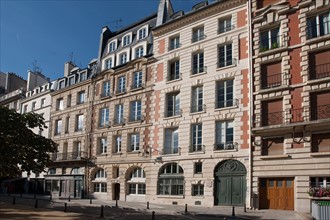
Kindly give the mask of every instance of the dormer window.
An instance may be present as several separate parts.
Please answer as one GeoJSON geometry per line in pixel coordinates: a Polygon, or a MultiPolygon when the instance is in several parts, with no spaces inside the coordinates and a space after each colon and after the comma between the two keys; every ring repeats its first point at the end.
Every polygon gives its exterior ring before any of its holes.
{"type": "Polygon", "coordinates": [[[143,46],[140,46],[136,48],[135,51],[135,58],[138,58],[143,56],[144,54],[144,50],[143,46]]]}
{"type": "Polygon", "coordinates": [[[109,43],[109,52],[115,51],[116,49],[116,41],[113,41],[109,43]]]}
{"type": "Polygon", "coordinates": [[[105,69],[111,69],[113,66],[113,60],[114,59],[110,58],[106,60],[105,63],[105,69]]]}
{"type": "Polygon", "coordinates": [[[120,64],[125,64],[127,61],[127,53],[125,52],[121,54],[120,55],[120,64]]]}
{"type": "Polygon", "coordinates": [[[138,39],[140,40],[145,38],[146,36],[146,32],[147,32],[145,27],[140,29],[139,28],[138,35],[138,39]]]}
{"type": "Polygon", "coordinates": [[[123,45],[124,46],[129,45],[131,42],[131,35],[127,34],[129,35],[126,35],[124,36],[122,41],[123,45]]]}

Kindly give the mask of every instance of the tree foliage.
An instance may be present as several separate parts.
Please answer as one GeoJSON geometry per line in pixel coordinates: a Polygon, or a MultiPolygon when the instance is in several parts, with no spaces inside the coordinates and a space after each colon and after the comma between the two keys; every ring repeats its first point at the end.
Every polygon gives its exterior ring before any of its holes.
{"type": "Polygon", "coordinates": [[[57,144],[53,141],[40,135],[34,133],[31,129],[36,128],[42,130],[46,128],[43,117],[35,113],[30,112],[28,113],[20,114],[15,111],[2,106],[0,106],[0,177],[17,177],[24,171],[28,172],[28,174],[32,172],[42,172],[49,163],[50,161],[50,153],[56,152],[57,144]]]}

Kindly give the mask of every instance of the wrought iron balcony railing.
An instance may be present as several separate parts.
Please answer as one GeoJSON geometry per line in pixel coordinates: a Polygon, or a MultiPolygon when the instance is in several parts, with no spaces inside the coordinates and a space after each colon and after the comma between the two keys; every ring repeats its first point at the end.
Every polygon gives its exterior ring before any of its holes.
{"type": "Polygon", "coordinates": [[[264,76],[261,77],[261,88],[264,89],[272,88],[277,87],[282,85],[282,78],[283,74],[281,73],[277,73],[279,74],[276,74],[264,76]]]}
{"type": "Polygon", "coordinates": [[[237,62],[236,58],[228,58],[228,57],[225,59],[219,59],[219,61],[217,63],[217,68],[220,68],[228,66],[235,65],[237,64],[237,62]]]}
{"type": "Polygon", "coordinates": [[[171,81],[175,80],[182,79],[182,73],[170,73],[167,77],[167,81],[171,81]]]}
{"type": "Polygon", "coordinates": [[[117,118],[113,120],[113,125],[124,125],[126,123],[126,119],[124,118],[117,118]]]}
{"type": "Polygon", "coordinates": [[[231,100],[218,101],[216,107],[217,108],[224,108],[238,106],[238,99],[229,99],[231,100]]]}
{"type": "Polygon", "coordinates": [[[102,93],[100,94],[100,98],[107,98],[105,97],[111,98],[111,93],[109,92],[105,92],[107,93],[102,93]]]}
{"type": "Polygon", "coordinates": [[[189,146],[189,153],[196,152],[205,152],[205,145],[201,144],[197,144],[189,146]]]}
{"type": "Polygon", "coordinates": [[[326,119],[330,118],[330,104],[326,105],[314,106],[311,106],[311,120],[315,120],[326,119]]]}
{"type": "Polygon", "coordinates": [[[144,87],[144,84],[142,83],[136,83],[136,82],[131,85],[131,90],[139,89],[144,87]]]}
{"type": "Polygon", "coordinates": [[[225,26],[218,29],[218,34],[224,33],[232,30],[236,28],[235,27],[234,25],[229,25],[231,26],[225,26]]]}
{"type": "Polygon", "coordinates": [[[191,113],[201,112],[205,112],[206,110],[206,104],[200,104],[196,105],[192,105],[191,108],[191,113]]]}
{"type": "Polygon", "coordinates": [[[181,43],[177,43],[175,44],[170,44],[170,45],[168,49],[170,51],[181,47],[181,43]]]}
{"type": "Polygon", "coordinates": [[[176,109],[174,110],[167,110],[166,114],[165,112],[165,117],[169,117],[180,116],[182,115],[182,109],[176,109]]]}
{"type": "Polygon", "coordinates": [[[200,41],[206,38],[206,35],[205,34],[201,34],[201,35],[194,36],[191,41],[193,43],[199,41],[200,41]]]}
{"type": "Polygon", "coordinates": [[[221,142],[223,143],[218,143],[214,144],[214,149],[215,151],[224,150],[234,150],[236,149],[237,151],[238,147],[238,143],[236,142],[221,142]]]}
{"type": "Polygon", "coordinates": [[[171,148],[164,148],[162,151],[163,155],[175,154],[179,154],[181,152],[181,148],[172,146],[171,148]]]}
{"type": "Polygon", "coordinates": [[[207,71],[207,67],[205,66],[200,66],[202,67],[193,68],[192,71],[193,76],[195,74],[202,73],[207,71]]]}
{"type": "Polygon", "coordinates": [[[75,151],[77,152],[73,152],[59,153],[54,153],[51,155],[51,159],[53,162],[64,161],[81,160],[86,160],[87,158],[87,153],[85,152],[75,151]]]}
{"type": "Polygon", "coordinates": [[[311,80],[315,79],[319,79],[327,77],[330,77],[330,62],[324,64],[316,65],[310,69],[310,75],[309,75],[311,80]]]}

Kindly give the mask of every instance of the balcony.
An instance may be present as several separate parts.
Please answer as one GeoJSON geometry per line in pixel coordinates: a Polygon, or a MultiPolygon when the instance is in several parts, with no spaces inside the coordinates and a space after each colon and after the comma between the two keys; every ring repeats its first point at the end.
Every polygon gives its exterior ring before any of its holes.
{"type": "Polygon", "coordinates": [[[261,89],[267,89],[277,87],[282,85],[282,77],[283,73],[277,73],[279,74],[267,75],[263,75],[261,78],[261,89]]]}
{"type": "Polygon", "coordinates": [[[192,38],[191,41],[193,43],[199,41],[200,41],[206,38],[206,35],[205,34],[202,34],[198,35],[192,38]]]}
{"type": "Polygon", "coordinates": [[[311,120],[314,121],[312,120],[329,119],[330,117],[330,104],[326,105],[314,106],[311,106],[311,120]]]}
{"type": "Polygon", "coordinates": [[[225,59],[224,61],[223,59],[218,62],[217,63],[217,68],[221,68],[233,65],[236,65],[237,64],[237,60],[234,58],[227,57],[226,61],[225,59]]]}
{"type": "Polygon", "coordinates": [[[126,121],[126,119],[122,118],[117,118],[113,120],[113,125],[125,125],[126,121]]]}
{"type": "Polygon", "coordinates": [[[225,142],[227,143],[221,142],[223,143],[218,143],[214,144],[214,151],[232,150],[237,150],[238,148],[238,143],[236,142],[225,142]]]}
{"type": "Polygon", "coordinates": [[[193,68],[192,71],[192,75],[193,75],[205,72],[207,71],[207,67],[205,66],[200,66],[202,67],[193,68]]]}
{"type": "Polygon", "coordinates": [[[193,145],[189,146],[189,153],[200,152],[204,153],[205,151],[205,145],[199,144],[195,144],[197,145],[193,145]]]}
{"type": "Polygon", "coordinates": [[[168,49],[168,51],[170,51],[181,47],[182,44],[181,43],[177,43],[175,44],[171,44],[168,49]]]}
{"type": "Polygon", "coordinates": [[[167,77],[167,81],[172,81],[182,79],[182,73],[170,73],[167,77]]]}
{"type": "MultiPolygon", "coordinates": [[[[319,37],[330,34],[330,31],[328,27],[330,27],[330,21],[326,21],[320,24],[316,24],[316,20],[315,23],[313,25],[307,26],[306,31],[308,40],[311,39],[319,37]]],[[[307,19],[310,20],[312,19],[307,19]]]]}
{"type": "Polygon", "coordinates": [[[126,92],[126,88],[120,88],[116,90],[116,95],[119,95],[127,93],[126,92]]]}
{"type": "Polygon", "coordinates": [[[330,77],[330,62],[328,63],[322,64],[311,67],[309,78],[310,80],[326,78],[326,77],[330,77]]]}
{"type": "Polygon", "coordinates": [[[216,107],[217,109],[224,108],[233,107],[237,107],[238,105],[238,99],[229,99],[231,100],[218,101],[216,107]]]}
{"type": "Polygon", "coordinates": [[[235,26],[233,25],[229,26],[225,26],[221,28],[218,29],[218,34],[221,34],[232,30],[235,29],[235,26]]]}
{"type": "Polygon", "coordinates": [[[284,35],[280,35],[278,36],[274,36],[269,38],[263,39],[259,41],[259,52],[263,52],[275,49],[284,46],[282,42],[284,35]]]}
{"type": "Polygon", "coordinates": [[[135,90],[144,88],[144,84],[142,83],[133,83],[131,86],[131,90],[135,90]]]}
{"type": "Polygon", "coordinates": [[[164,155],[179,154],[181,153],[181,148],[177,147],[173,147],[173,146],[170,148],[165,148],[162,150],[162,154],[164,155]]]}
{"type": "Polygon", "coordinates": [[[100,96],[101,100],[103,98],[111,98],[111,93],[109,92],[105,93],[101,93],[100,96]]]}
{"type": "Polygon", "coordinates": [[[73,161],[86,160],[87,158],[87,153],[85,152],[81,152],[77,151],[77,152],[58,153],[53,153],[51,156],[51,160],[54,162],[69,161],[73,161]]]}
{"type": "Polygon", "coordinates": [[[195,113],[206,112],[206,104],[198,104],[196,105],[192,105],[191,108],[191,113],[195,113]]]}

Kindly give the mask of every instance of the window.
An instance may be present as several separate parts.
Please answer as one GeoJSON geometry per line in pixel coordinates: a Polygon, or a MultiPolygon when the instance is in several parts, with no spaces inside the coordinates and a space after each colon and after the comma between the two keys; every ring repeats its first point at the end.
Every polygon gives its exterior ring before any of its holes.
{"type": "Polygon", "coordinates": [[[55,135],[60,135],[61,134],[62,126],[62,120],[56,120],[55,123],[55,135]]]}
{"type": "Polygon", "coordinates": [[[191,112],[199,112],[204,110],[203,101],[203,86],[192,87],[192,101],[191,112]]]}
{"type": "Polygon", "coordinates": [[[146,37],[146,28],[141,28],[140,30],[139,28],[138,35],[138,39],[140,40],[146,37]]]}
{"type": "Polygon", "coordinates": [[[120,76],[119,78],[118,76],[117,83],[117,93],[122,93],[126,92],[126,77],[124,76],[120,76]]]}
{"type": "Polygon", "coordinates": [[[312,139],[311,143],[312,145],[311,152],[330,152],[330,133],[328,132],[329,133],[324,133],[312,134],[312,139]]]}
{"type": "MultiPolygon", "coordinates": [[[[27,111],[28,105],[24,105],[23,109],[23,113],[26,113],[27,111]]],[[[57,110],[58,110],[58,109],[57,108],[57,110]]]]}
{"type": "Polygon", "coordinates": [[[170,44],[169,46],[169,50],[173,50],[179,48],[181,44],[180,43],[180,36],[173,36],[175,37],[171,37],[169,41],[170,41],[169,44],[170,44]]]}
{"type": "Polygon", "coordinates": [[[169,72],[168,81],[179,79],[181,77],[180,74],[180,60],[177,60],[169,62],[169,72]]]}
{"type": "Polygon", "coordinates": [[[204,185],[202,184],[192,184],[192,196],[203,196],[204,194],[204,185]]]}
{"type": "Polygon", "coordinates": [[[120,53],[119,59],[120,63],[119,64],[121,65],[126,63],[127,61],[127,53],[125,52],[121,54],[120,53]]]}
{"type": "Polygon", "coordinates": [[[307,18],[307,39],[309,39],[321,36],[326,35],[330,33],[330,11],[328,11],[328,12],[311,17],[307,18]]]}
{"type": "Polygon", "coordinates": [[[281,63],[282,62],[277,62],[273,63],[270,63],[262,65],[261,66],[261,88],[264,89],[273,88],[279,86],[281,86],[282,82],[281,63]]]}
{"type": "Polygon", "coordinates": [[[198,174],[202,173],[202,162],[195,162],[194,165],[194,174],[198,174]]]}
{"type": "Polygon", "coordinates": [[[116,43],[117,42],[113,41],[109,43],[109,52],[112,52],[116,50],[116,43]]]}
{"type": "Polygon", "coordinates": [[[77,96],[77,104],[81,104],[85,102],[85,91],[82,91],[78,93],[77,96]]]}
{"type": "Polygon", "coordinates": [[[146,185],[141,183],[129,183],[129,194],[145,194],[146,192],[146,185]]]}
{"type": "Polygon", "coordinates": [[[94,185],[94,192],[103,192],[101,193],[107,192],[107,183],[93,183],[94,185]]]}
{"type": "Polygon", "coordinates": [[[282,99],[279,99],[277,100],[263,101],[262,104],[262,126],[269,126],[283,124],[284,118],[283,103],[282,99]]]}
{"type": "Polygon", "coordinates": [[[99,126],[102,127],[106,127],[110,125],[109,122],[109,108],[103,108],[101,109],[100,110],[100,121],[99,126]]]}
{"type": "Polygon", "coordinates": [[[98,193],[102,193],[107,192],[107,185],[106,181],[107,175],[105,170],[101,169],[96,172],[95,176],[92,181],[93,181],[94,188],[94,192],[98,193]]]}
{"type": "Polygon", "coordinates": [[[216,101],[217,106],[215,107],[219,108],[230,107],[234,105],[233,95],[233,80],[223,80],[225,81],[221,81],[217,82],[217,103],[216,101]]]}
{"type": "MultiPolygon", "coordinates": [[[[81,142],[79,141],[75,141],[73,144],[72,160],[73,159],[77,159],[81,157],[82,155],[81,142]]],[[[79,171],[79,172],[74,173],[77,174],[79,173],[80,175],[80,170],[78,167],[79,171]]]]}
{"type": "Polygon", "coordinates": [[[113,60],[114,59],[110,58],[106,60],[105,63],[105,69],[111,69],[113,66],[113,60]]]}
{"type": "Polygon", "coordinates": [[[134,72],[133,74],[133,78],[132,89],[141,88],[142,86],[142,78],[143,76],[142,71],[137,71],[139,72],[134,72]]]}
{"type": "Polygon", "coordinates": [[[168,117],[176,116],[181,115],[180,102],[180,92],[175,92],[171,93],[168,93],[166,96],[166,109],[165,116],[168,117]]]}
{"type": "Polygon", "coordinates": [[[31,110],[34,111],[36,108],[36,102],[32,102],[31,110]]]}
{"type": "Polygon", "coordinates": [[[61,81],[60,81],[59,85],[59,89],[61,89],[65,87],[65,80],[61,81]]]}
{"type": "Polygon", "coordinates": [[[165,129],[165,140],[163,153],[166,154],[175,154],[179,152],[178,150],[179,148],[179,128],[169,128],[165,129]]]}
{"type": "Polygon", "coordinates": [[[145,174],[144,170],[141,168],[135,168],[132,172],[130,176],[131,176],[131,179],[136,178],[144,178],[146,177],[145,174]]]}
{"type": "Polygon", "coordinates": [[[63,102],[63,98],[59,98],[58,100],[57,98],[56,105],[56,110],[63,110],[64,108],[63,102]]]}
{"type": "Polygon", "coordinates": [[[135,51],[135,58],[138,58],[143,56],[144,54],[144,50],[143,46],[140,46],[136,48],[135,51]]]}
{"type": "Polygon", "coordinates": [[[99,139],[99,154],[106,154],[107,152],[107,138],[103,137],[99,139]]]}
{"type": "Polygon", "coordinates": [[[116,104],[115,111],[115,124],[123,124],[124,122],[124,111],[123,104],[118,104],[117,106],[116,104]]]}
{"type": "Polygon", "coordinates": [[[113,152],[116,153],[120,153],[121,151],[122,139],[121,135],[118,135],[114,137],[114,143],[115,141],[114,146],[113,152]]]}
{"type": "Polygon", "coordinates": [[[129,35],[125,35],[123,38],[122,42],[123,46],[129,45],[131,42],[131,36],[129,35]]]}
{"type": "Polygon", "coordinates": [[[138,100],[131,102],[131,106],[130,104],[131,109],[130,114],[131,112],[130,117],[130,121],[137,121],[142,119],[142,109],[141,100],[138,100]]]}
{"type": "Polygon", "coordinates": [[[102,87],[102,92],[101,96],[103,97],[107,97],[111,96],[111,86],[110,81],[105,81],[107,82],[103,82],[102,87]]]}
{"type": "Polygon", "coordinates": [[[158,194],[161,195],[183,195],[184,191],[184,180],[183,171],[182,167],[175,163],[165,165],[162,169],[161,167],[160,174],[158,180],[158,194]]]}
{"type": "Polygon", "coordinates": [[[328,91],[313,93],[310,94],[310,108],[311,120],[315,120],[328,119],[330,118],[330,110],[329,112],[330,106],[330,92],[328,89],[328,91]]]}
{"type": "Polygon", "coordinates": [[[84,73],[80,73],[80,82],[86,80],[87,78],[87,74],[85,71],[84,73]]]}
{"type": "Polygon", "coordinates": [[[69,78],[69,85],[73,85],[75,82],[75,77],[73,76],[69,78]]]}
{"type": "Polygon", "coordinates": [[[133,133],[135,134],[131,134],[129,135],[130,139],[129,142],[130,140],[130,147],[129,151],[139,151],[140,141],[140,135],[137,133],[133,133]]]}
{"type": "Polygon", "coordinates": [[[193,55],[193,61],[192,74],[196,74],[200,73],[205,72],[204,61],[204,52],[199,52],[194,54],[193,55]]]}
{"type": "Polygon", "coordinates": [[[145,173],[143,169],[141,168],[136,168],[131,172],[130,179],[127,180],[128,184],[129,194],[145,194],[146,192],[145,175],[145,173]]]}
{"type": "Polygon", "coordinates": [[[202,124],[193,124],[191,127],[191,145],[190,152],[202,151],[203,150],[202,141],[202,124]]]}
{"type": "Polygon", "coordinates": [[[56,174],[56,168],[50,168],[48,171],[49,176],[50,175],[52,175],[56,174]]]}
{"type": "Polygon", "coordinates": [[[79,114],[81,115],[77,115],[76,118],[76,131],[81,131],[83,130],[84,116],[83,114],[79,114]]]}
{"type": "Polygon", "coordinates": [[[65,131],[65,133],[69,133],[69,125],[70,117],[66,117],[65,131]]]}
{"type": "Polygon", "coordinates": [[[235,147],[233,140],[234,142],[234,124],[233,120],[229,121],[222,121],[216,122],[216,141],[215,150],[223,150],[234,149],[235,147]]]}
{"type": "Polygon", "coordinates": [[[263,139],[262,142],[262,155],[283,155],[284,153],[284,138],[270,138],[268,139],[263,139]]]}
{"type": "Polygon", "coordinates": [[[41,107],[40,105],[41,108],[45,107],[46,98],[42,98],[41,101],[41,107]]]}
{"type": "Polygon", "coordinates": [[[231,43],[229,44],[222,45],[218,47],[218,68],[224,67],[226,66],[233,65],[232,50],[232,45],[231,43]]]}
{"type": "Polygon", "coordinates": [[[71,105],[72,95],[71,94],[67,96],[67,107],[70,107],[71,105]]]}
{"type": "Polygon", "coordinates": [[[234,27],[231,22],[231,17],[227,17],[229,18],[224,18],[219,20],[219,25],[218,34],[219,34],[232,30],[234,27]]]}
{"type": "Polygon", "coordinates": [[[192,42],[196,42],[202,40],[206,37],[204,34],[204,26],[202,26],[200,27],[194,28],[192,32],[192,42]]]}
{"type": "Polygon", "coordinates": [[[95,179],[100,178],[107,178],[107,174],[105,170],[101,169],[97,171],[95,175],[95,179]]]}
{"type": "Polygon", "coordinates": [[[259,47],[260,45],[259,51],[262,52],[272,49],[278,48],[280,46],[280,42],[279,27],[271,29],[261,32],[260,34],[260,38],[259,47]]]}
{"type": "Polygon", "coordinates": [[[323,78],[330,77],[330,58],[329,60],[330,54],[330,50],[328,49],[324,50],[318,51],[314,53],[309,53],[309,78],[310,80],[319,79],[323,78]]]}
{"type": "Polygon", "coordinates": [[[330,187],[330,176],[326,177],[310,177],[310,187],[323,188],[330,187]]]}

